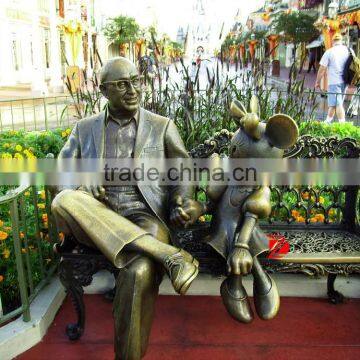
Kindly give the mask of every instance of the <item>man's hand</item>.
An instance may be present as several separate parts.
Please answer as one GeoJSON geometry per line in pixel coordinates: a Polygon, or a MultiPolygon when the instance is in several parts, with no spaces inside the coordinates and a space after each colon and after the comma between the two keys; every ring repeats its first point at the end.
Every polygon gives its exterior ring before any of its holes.
{"type": "Polygon", "coordinates": [[[91,195],[96,199],[101,201],[102,200],[106,200],[105,192],[105,188],[103,186],[99,185],[92,185],[88,186],[80,186],[78,189],[78,190],[87,192],[91,195]]]}
{"type": "Polygon", "coordinates": [[[248,249],[243,248],[239,247],[234,247],[233,251],[231,253],[228,258],[227,263],[227,269],[229,274],[240,275],[246,275],[250,273],[253,265],[253,259],[251,254],[248,249]]]}
{"type": "Polygon", "coordinates": [[[181,196],[177,196],[175,200],[175,205],[171,211],[170,216],[170,222],[175,226],[182,226],[186,228],[190,225],[194,224],[197,219],[204,213],[204,205],[194,200],[190,199],[182,200],[181,196]]]}
{"type": "Polygon", "coordinates": [[[321,90],[322,92],[321,81],[324,77],[326,74],[327,68],[324,66],[320,65],[317,76],[315,84],[315,89],[321,90]]]}

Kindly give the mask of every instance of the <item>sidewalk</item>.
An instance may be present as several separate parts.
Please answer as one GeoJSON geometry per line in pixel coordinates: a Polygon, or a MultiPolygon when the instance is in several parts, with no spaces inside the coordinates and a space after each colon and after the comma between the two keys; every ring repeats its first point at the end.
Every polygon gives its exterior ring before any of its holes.
{"type": "Polygon", "coordinates": [[[66,94],[64,93],[54,93],[50,92],[46,95],[45,96],[41,96],[38,92],[32,92],[31,87],[25,86],[20,86],[18,87],[0,87],[0,101],[7,100],[35,98],[50,97],[60,96],[64,96],[66,94]]]}
{"type": "MultiPolygon", "coordinates": [[[[314,88],[316,77],[317,74],[312,71],[309,73],[307,73],[307,69],[303,69],[301,73],[298,75],[297,80],[301,80],[305,79],[304,86],[305,84],[305,88],[312,89],[314,88]]],[[[281,67],[280,70],[280,76],[278,77],[270,76],[271,80],[277,85],[284,86],[289,83],[289,74],[290,68],[281,67]]]]}

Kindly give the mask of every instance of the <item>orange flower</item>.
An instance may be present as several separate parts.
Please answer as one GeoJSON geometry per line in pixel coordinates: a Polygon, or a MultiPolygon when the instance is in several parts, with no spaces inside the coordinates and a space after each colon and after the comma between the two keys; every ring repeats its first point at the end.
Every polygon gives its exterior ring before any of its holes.
{"type": "Polygon", "coordinates": [[[5,231],[0,231],[0,241],[6,240],[8,237],[8,233],[4,232],[5,231]]]}
{"type": "Polygon", "coordinates": [[[26,235],[22,232],[21,231],[19,235],[22,240],[25,236],[26,235]]]}
{"type": "Polygon", "coordinates": [[[4,280],[4,276],[2,275],[0,275],[0,282],[3,282],[4,280]]]}
{"type": "Polygon", "coordinates": [[[48,215],[47,214],[43,214],[42,216],[42,220],[43,222],[47,222],[48,220],[48,215]]]}
{"type": "Polygon", "coordinates": [[[311,219],[310,217],[310,222],[314,223],[318,221],[316,217],[312,217],[311,219]]]}
{"type": "Polygon", "coordinates": [[[319,222],[323,222],[325,218],[323,214],[316,214],[315,217],[319,222]]]}
{"type": "Polygon", "coordinates": [[[302,216],[298,216],[296,219],[297,222],[305,222],[305,218],[302,216]]]}
{"type": "Polygon", "coordinates": [[[59,239],[62,243],[63,242],[65,237],[63,233],[61,232],[59,232],[59,239]]]}
{"type": "Polygon", "coordinates": [[[301,196],[304,200],[308,200],[310,196],[309,197],[309,192],[305,192],[301,194],[301,196]]]}
{"type": "Polygon", "coordinates": [[[299,211],[295,210],[292,210],[291,213],[294,218],[297,218],[299,215],[299,211]]]}

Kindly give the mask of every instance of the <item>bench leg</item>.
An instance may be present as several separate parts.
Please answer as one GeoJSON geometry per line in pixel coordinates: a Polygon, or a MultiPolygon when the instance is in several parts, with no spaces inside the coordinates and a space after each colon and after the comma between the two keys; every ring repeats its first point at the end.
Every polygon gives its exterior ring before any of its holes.
{"type": "Polygon", "coordinates": [[[330,303],[335,304],[343,303],[344,299],[344,298],[343,294],[335,290],[334,284],[337,276],[337,274],[331,273],[328,274],[327,283],[327,291],[328,299],[330,303]]]}
{"type": "Polygon", "coordinates": [[[74,276],[73,268],[71,260],[62,259],[59,265],[59,277],[61,282],[65,288],[66,292],[70,295],[71,299],[77,314],[77,323],[72,323],[67,325],[66,330],[67,337],[71,340],[78,340],[82,335],[84,330],[85,322],[85,308],[83,298],[83,290],[82,286],[78,280],[74,276]]]}

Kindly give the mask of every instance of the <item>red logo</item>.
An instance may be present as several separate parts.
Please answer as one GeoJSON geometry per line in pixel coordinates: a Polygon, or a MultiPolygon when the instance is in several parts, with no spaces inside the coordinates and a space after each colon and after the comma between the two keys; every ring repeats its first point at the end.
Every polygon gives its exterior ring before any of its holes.
{"type": "Polygon", "coordinates": [[[286,240],[284,236],[280,234],[272,234],[268,236],[269,238],[269,253],[267,257],[271,259],[278,259],[282,257],[290,251],[290,245],[286,240]]]}

